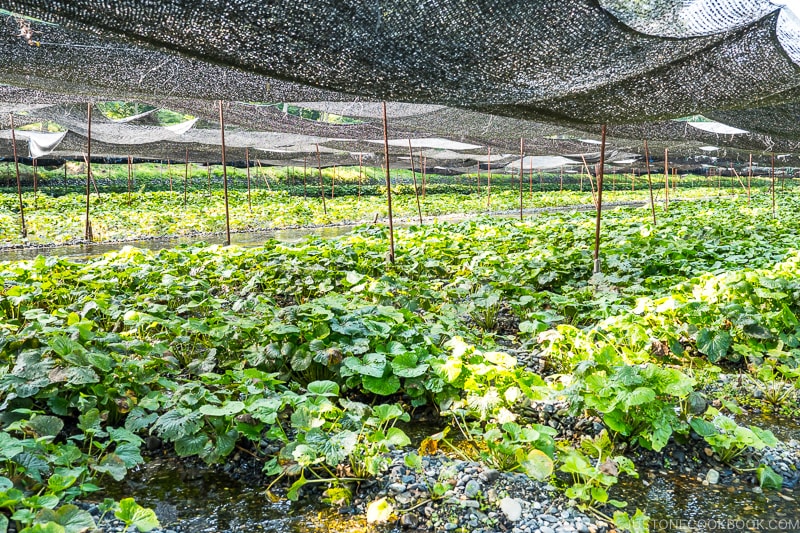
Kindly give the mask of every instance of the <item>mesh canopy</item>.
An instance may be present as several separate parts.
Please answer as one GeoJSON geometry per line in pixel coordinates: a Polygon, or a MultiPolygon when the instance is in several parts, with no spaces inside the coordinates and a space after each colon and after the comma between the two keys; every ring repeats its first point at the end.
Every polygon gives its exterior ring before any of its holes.
{"type": "MultiPolygon", "coordinates": [[[[215,160],[220,152],[216,100],[224,99],[230,157],[242,157],[246,147],[278,162],[313,155],[318,147],[325,164],[351,163],[362,152],[374,162],[382,151],[382,100],[388,100],[392,160],[408,158],[408,138],[416,154],[463,168],[487,161],[490,146],[495,160],[502,154],[516,154],[522,137],[529,157],[593,156],[600,123],[608,123],[610,150],[642,162],[642,139],[649,139],[653,152],[669,148],[676,160],[709,157],[700,147],[718,146],[714,156],[741,159],[745,151],[800,151],[800,66],[800,25],[792,14],[765,0],[589,0],[377,2],[373,0],[293,2],[234,1],[163,2],[79,0],[9,0],[2,7],[43,21],[2,16],[0,51],[7,60],[0,69],[0,112],[14,113],[17,126],[52,120],[68,131],[54,153],[77,156],[86,149],[86,101],[133,100],[194,115],[200,120],[183,133],[154,125],[151,113],[116,121],[94,114],[93,154],[181,159],[188,153],[196,161],[215,160]],[[287,113],[288,105],[349,118],[345,123],[307,119],[287,113]],[[702,130],[669,119],[699,113],[730,128],[699,123],[702,130]]],[[[11,143],[0,142],[0,156],[6,156],[11,143]]]]}

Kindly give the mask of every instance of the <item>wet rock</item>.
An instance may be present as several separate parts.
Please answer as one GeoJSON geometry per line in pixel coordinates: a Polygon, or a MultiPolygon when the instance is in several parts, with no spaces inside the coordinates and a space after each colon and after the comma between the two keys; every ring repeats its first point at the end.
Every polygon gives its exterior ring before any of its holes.
{"type": "Polygon", "coordinates": [[[709,484],[718,484],[720,475],[718,471],[712,468],[707,473],[705,479],[709,484]]]}
{"type": "Polygon", "coordinates": [[[408,529],[416,529],[419,524],[419,519],[415,514],[411,513],[406,513],[401,516],[400,520],[400,524],[403,528],[408,529]]]}
{"type": "Polygon", "coordinates": [[[481,490],[481,484],[474,480],[469,480],[466,484],[464,491],[465,496],[469,499],[474,499],[480,494],[481,490]]]}

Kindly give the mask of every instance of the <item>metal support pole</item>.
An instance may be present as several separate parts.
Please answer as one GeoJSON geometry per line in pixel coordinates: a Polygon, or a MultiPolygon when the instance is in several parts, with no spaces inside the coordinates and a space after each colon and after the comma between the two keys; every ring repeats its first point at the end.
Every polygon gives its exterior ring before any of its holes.
{"type": "Polygon", "coordinates": [[[318,165],[318,169],[320,185],[320,190],[323,206],[324,214],[328,215],[327,214],[326,200],[325,198],[323,177],[321,167],[321,159],[320,155],[319,146],[317,143],[316,148],[316,152],[318,165]]]}
{"type": "Polygon", "coordinates": [[[92,241],[92,233],[90,219],[90,193],[91,171],[91,136],[92,114],[92,104],[88,103],[88,111],[87,146],[87,152],[86,161],[87,167],[86,190],[85,232],[85,240],[92,241]]]}
{"type": "Polygon", "coordinates": [[[415,170],[413,152],[411,141],[410,137],[408,140],[410,157],[412,174],[415,194],[416,202],[418,210],[418,214],[420,225],[424,224],[423,223],[421,208],[419,193],[417,186],[416,172],[415,170]]]}
{"type": "Polygon", "coordinates": [[[597,182],[597,189],[598,193],[597,198],[596,221],[595,233],[594,256],[594,267],[593,271],[596,275],[601,269],[601,262],[599,254],[602,208],[603,179],[604,171],[605,148],[606,142],[606,125],[603,124],[601,132],[601,138],[600,159],[598,167],[597,182]]]}
{"type": "Polygon", "coordinates": [[[389,223],[389,234],[390,242],[389,259],[391,263],[395,263],[395,252],[393,226],[392,198],[390,172],[388,133],[388,126],[385,100],[382,104],[384,146],[385,164],[385,174],[387,193],[388,219],[389,223]]]}
{"type": "Polygon", "coordinates": [[[520,161],[519,184],[519,211],[520,221],[524,220],[523,219],[523,182],[524,170],[523,166],[524,160],[524,137],[520,137],[520,161]]]}
{"type": "Polygon", "coordinates": [[[218,99],[221,141],[221,152],[223,176],[223,187],[226,225],[226,245],[231,245],[230,228],[229,198],[228,193],[228,182],[226,162],[225,128],[224,124],[223,101],[218,99]]]}
{"type": "Polygon", "coordinates": [[[649,160],[649,152],[647,142],[645,139],[644,143],[645,155],[645,159],[648,178],[648,184],[649,188],[650,200],[652,215],[654,225],[658,224],[657,223],[656,218],[656,213],[654,201],[653,189],[651,173],[650,165],[649,160]]]}
{"type": "Polygon", "coordinates": [[[13,153],[16,172],[16,180],[20,213],[21,231],[21,236],[23,239],[27,238],[27,228],[24,213],[24,209],[21,190],[21,182],[16,144],[15,130],[13,114],[12,112],[10,115],[10,125],[11,129],[13,153]]]}

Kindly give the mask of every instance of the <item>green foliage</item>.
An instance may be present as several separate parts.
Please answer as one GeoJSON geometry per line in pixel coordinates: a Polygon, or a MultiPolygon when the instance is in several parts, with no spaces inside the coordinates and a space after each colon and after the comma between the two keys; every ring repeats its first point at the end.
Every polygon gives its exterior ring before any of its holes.
{"type": "Polygon", "coordinates": [[[759,450],[769,446],[775,446],[778,442],[771,431],[761,429],[756,426],[743,427],[738,425],[733,419],[721,414],[712,408],[708,411],[707,416],[711,421],[701,418],[693,418],[690,423],[693,430],[705,440],[724,463],[729,463],[748,449],[751,448],[759,450]]]}

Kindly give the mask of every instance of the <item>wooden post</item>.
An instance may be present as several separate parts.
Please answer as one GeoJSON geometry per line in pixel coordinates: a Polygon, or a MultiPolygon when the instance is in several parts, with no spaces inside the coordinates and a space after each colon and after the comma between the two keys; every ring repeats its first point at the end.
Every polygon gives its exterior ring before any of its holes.
{"type": "Polygon", "coordinates": [[[666,211],[668,211],[669,203],[669,177],[668,154],[668,150],[669,149],[665,148],[664,157],[664,172],[665,186],[664,209],[666,211]]]}
{"type": "Polygon", "coordinates": [[[307,156],[308,155],[304,156],[303,185],[303,196],[304,200],[306,199],[307,195],[307,156]]]}
{"type": "Polygon", "coordinates": [[[488,159],[487,166],[487,208],[491,209],[490,208],[491,204],[491,147],[489,147],[487,154],[487,161],[488,159]]]}
{"type": "Polygon", "coordinates": [[[127,196],[127,203],[129,207],[131,204],[131,199],[132,177],[132,156],[128,155],[128,170],[127,191],[128,195],[127,196]]]}
{"type": "Polygon", "coordinates": [[[185,167],[183,188],[184,195],[183,193],[184,199],[184,209],[187,205],[187,198],[188,176],[189,163],[188,154],[188,148],[186,148],[185,153],[185,167]]]}
{"type": "Polygon", "coordinates": [[[748,181],[747,179],[747,189],[748,205],[750,205],[751,197],[751,191],[752,169],[752,153],[750,153],[749,156],[748,181]]]}
{"type": "Polygon", "coordinates": [[[649,161],[649,152],[647,142],[647,140],[644,141],[645,157],[646,167],[648,178],[649,191],[653,222],[656,226],[656,213],[654,201],[653,189],[651,173],[649,161]]]}
{"type": "Polygon", "coordinates": [[[321,167],[321,160],[320,155],[319,146],[320,145],[316,144],[316,151],[318,166],[318,170],[320,185],[320,190],[323,206],[324,214],[327,215],[326,201],[324,193],[324,188],[323,177],[321,167]]]}
{"type": "Polygon", "coordinates": [[[772,193],[772,215],[774,219],[776,215],[775,189],[775,157],[774,152],[772,152],[771,163],[771,175],[772,187],[771,185],[772,193]]]}
{"type": "Polygon", "coordinates": [[[32,162],[33,178],[34,203],[34,210],[36,210],[37,206],[38,182],[37,163],[37,159],[33,158],[32,162]]]}
{"type": "Polygon", "coordinates": [[[218,99],[221,141],[221,152],[223,176],[223,187],[225,211],[226,229],[226,245],[231,245],[230,228],[229,197],[228,194],[228,182],[226,160],[225,132],[223,106],[223,101],[218,99]]]}
{"type": "Polygon", "coordinates": [[[251,189],[251,174],[249,162],[249,147],[246,147],[245,154],[245,161],[247,182],[248,208],[249,212],[252,212],[251,189]]]}
{"type": "Polygon", "coordinates": [[[88,111],[87,146],[87,154],[86,159],[87,169],[86,192],[85,230],[85,240],[92,241],[92,232],[90,220],[90,192],[91,170],[91,135],[92,113],[92,104],[88,103],[88,111]]]}
{"type": "Polygon", "coordinates": [[[520,221],[524,220],[523,219],[523,184],[524,170],[523,166],[524,160],[524,137],[520,137],[520,161],[519,184],[519,211],[520,221]]]}
{"type": "Polygon", "coordinates": [[[21,189],[21,182],[18,159],[16,144],[15,129],[13,117],[13,112],[10,115],[10,123],[12,139],[12,145],[16,175],[16,180],[20,213],[21,231],[21,236],[23,239],[27,239],[27,230],[24,212],[21,189]]]}
{"type": "Polygon", "coordinates": [[[422,199],[424,200],[426,196],[426,173],[427,161],[427,157],[421,155],[422,177],[422,199]]]}
{"type": "Polygon", "coordinates": [[[359,153],[359,164],[358,187],[358,193],[357,198],[359,202],[361,198],[362,189],[362,185],[363,163],[363,154],[359,153]]]}
{"type": "Polygon", "coordinates": [[[600,261],[599,252],[602,209],[603,178],[604,174],[604,164],[606,137],[606,125],[603,124],[601,132],[601,143],[600,158],[597,177],[597,186],[598,196],[596,212],[595,242],[594,247],[594,265],[593,272],[596,274],[600,272],[600,261]]]}
{"type": "Polygon", "coordinates": [[[420,225],[424,224],[423,223],[421,208],[419,193],[417,186],[416,174],[415,170],[413,152],[411,141],[410,137],[408,140],[410,157],[412,174],[415,194],[416,201],[418,209],[418,213],[420,225]]]}
{"type": "Polygon", "coordinates": [[[389,259],[391,263],[395,263],[395,252],[394,243],[393,224],[392,201],[389,154],[388,131],[388,126],[386,110],[386,104],[385,100],[382,104],[384,146],[385,164],[385,174],[387,193],[388,219],[389,223],[389,236],[390,240],[389,259]]]}

